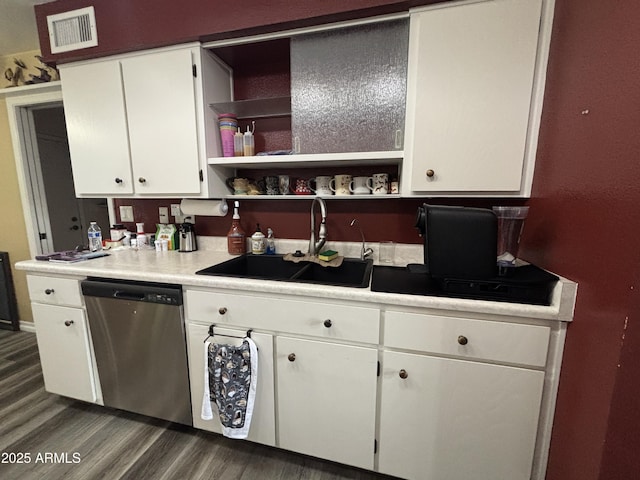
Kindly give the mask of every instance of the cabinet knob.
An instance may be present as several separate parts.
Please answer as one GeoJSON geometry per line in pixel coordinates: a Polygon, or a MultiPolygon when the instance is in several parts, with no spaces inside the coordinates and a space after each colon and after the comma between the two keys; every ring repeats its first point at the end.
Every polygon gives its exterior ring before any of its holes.
{"type": "Polygon", "coordinates": [[[323,324],[326,328],[330,328],[332,325],[332,321],[330,319],[326,319],[323,324]]]}
{"type": "Polygon", "coordinates": [[[143,177],[139,177],[138,181],[140,181],[138,182],[142,184],[146,183],[146,179],[143,177]]]}
{"type": "Polygon", "coordinates": [[[467,345],[468,341],[467,337],[460,335],[457,340],[460,345],[467,345]]]}
{"type": "Polygon", "coordinates": [[[121,178],[117,177],[116,177],[114,181],[115,181],[115,183],[119,184],[123,183],[123,180],[121,178]]]}
{"type": "Polygon", "coordinates": [[[294,362],[296,358],[296,357],[295,353],[290,353],[287,358],[290,362],[294,362]]]}
{"type": "Polygon", "coordinates": [[[434,170],[430,169],[429,168],[426,172],[426,176],[430,178],[434,177],[435,173],[434,170]]]}
{"type": "Polygon", "coordinates": [[[68,327],[70,326],[75,322],[72,320],[67,320],[63,323],[68,327]]]}
{"type": "Polygon", "coordinates": [[[47,295],[52,295],[50,294],[54,293],[54,289],[47,289],[43,292],[47,295]]]}
{"type": "Polygon", "coordinates": [[[401,369],[399,372],[399,376],[401,379],[405,379],[408,378],[408,374],[406,370],[405,369],[401,369]]]}
{"type": "Polygon", "coordinates": [[[220,315],[225,315],[227,312],[228,311],[226,307],[220,307],[218,311],[220,315]]]}

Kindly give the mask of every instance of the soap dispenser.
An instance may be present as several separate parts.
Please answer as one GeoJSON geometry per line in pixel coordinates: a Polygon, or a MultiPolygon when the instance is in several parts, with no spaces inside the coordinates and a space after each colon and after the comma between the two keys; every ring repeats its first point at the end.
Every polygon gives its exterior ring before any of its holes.
{"type": "Polygon", "coordinates": [[[231,227],[227,235],[228,245],[228,253],[234,255],[240,255],[246,253],[246,235],[240,223],[239,206],[239,201],[234,201],[234,210],[231,227]]]}
{"type": "Polygon", "coordinates": [[[265,237],[264,233],[260,230],[260,224],[258,223],[255,233],[252,235],[251,239],[252,253],[258,255],[264,254],[266,247],[265,237]]]}
{"type": "Polygon", "coordinates": [[[274,255],[276,254],[276,250],[274,234],[273,230],[269,227],[267,231],[266,245],[266,249],[265,253],[268,255],[274,255]]]}

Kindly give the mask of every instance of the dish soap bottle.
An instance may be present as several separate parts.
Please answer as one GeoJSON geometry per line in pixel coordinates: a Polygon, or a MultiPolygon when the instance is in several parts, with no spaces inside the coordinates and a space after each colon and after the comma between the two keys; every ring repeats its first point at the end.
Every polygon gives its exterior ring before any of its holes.
{"type": "Polygon", "coordinates": [[[269,227],[267,231],[266,245],[266,249],[265,253],[268,255],[274,255],[276,254],[276,250],[274,234],[273,230],[269,227]]]}
{"type": "Polygon", "coordinates": [[[258,222],[255,233],[252,235],[251,239],[252,253],[258,255],[265,254],[265,248],[266,244],[265,240],[265,236],[261,230],[258,222]]]}
{"type": "Polygon", "coordinates": [[[246,253],[246,235],[240,224],[239,207],[239,201],[234,201],[234,210],[231,227],[227,235],[228,245],[228,254],[239,255],[246,253]]]}

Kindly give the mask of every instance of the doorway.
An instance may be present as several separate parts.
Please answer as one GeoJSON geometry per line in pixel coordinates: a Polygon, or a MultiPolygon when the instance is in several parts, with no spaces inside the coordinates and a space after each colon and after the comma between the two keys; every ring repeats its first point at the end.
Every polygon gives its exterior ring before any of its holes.
{"type": "Polygon", "coordinates": [[[51,86],[44,92],[7,97],[7,104],[21,195],[31,256],[63,250],[70,250],[87,244],[86,231],[90,221],[95,221],[107,231],[113,214],[113,202],[104,198],[78,199],[75,195],[60,86],[51,86]]]}

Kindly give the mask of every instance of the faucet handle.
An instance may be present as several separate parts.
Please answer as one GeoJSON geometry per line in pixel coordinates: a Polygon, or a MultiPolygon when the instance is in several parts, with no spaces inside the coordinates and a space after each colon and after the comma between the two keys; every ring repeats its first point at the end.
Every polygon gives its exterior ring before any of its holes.
{"type": "Polygon", "coordinates": [[[374,252],[372,248],[367,247],[367,248],[363,250],[361,255],[361,259],[364,260],[373,254],[374,252]]]}

